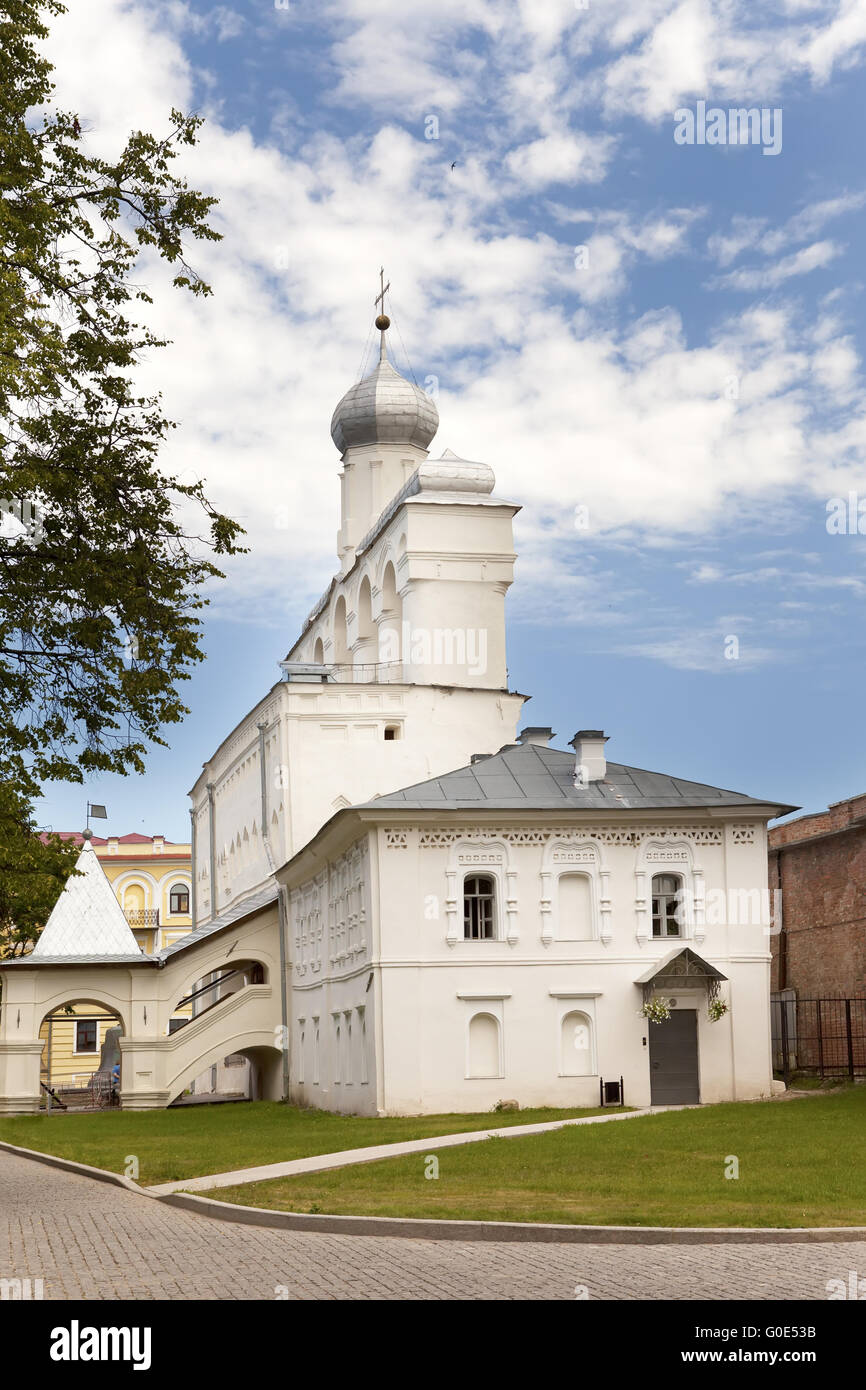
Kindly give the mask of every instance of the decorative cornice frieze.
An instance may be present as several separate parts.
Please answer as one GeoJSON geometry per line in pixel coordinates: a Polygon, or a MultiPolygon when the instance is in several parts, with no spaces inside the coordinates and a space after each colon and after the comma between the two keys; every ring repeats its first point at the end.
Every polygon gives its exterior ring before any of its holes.
{"type": "MultiPolygon", "coordinates": [[[[571,842],[595,840],[603,844],[636,846],[649,839],[674,840],[686,839],[698,845],[723,845],[725,841],[725,825],[624,825],[545,827],[510,826],[500,827],[468,825],[434,829],[419,827],[384,827],[385,847],[396,849],[408,848],[410,834],[418,834],[418,845],[421,849],[446,847],[462,840],[481,842],[501,840],[513,845],[544,845],[555,839],[571,842]]],[[[755,824],[731,824],[733,844],[750,844],[755,842],[755,824]]]]}

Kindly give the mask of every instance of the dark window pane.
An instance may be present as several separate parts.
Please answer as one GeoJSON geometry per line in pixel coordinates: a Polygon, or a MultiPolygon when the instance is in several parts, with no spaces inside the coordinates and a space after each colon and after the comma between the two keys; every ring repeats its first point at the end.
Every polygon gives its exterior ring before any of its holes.
{"type": "Polygon", "coordinates": [[[97,1052],[97,1024],[94,1019],[76,1022],[76,1052],[97,1052]]]}

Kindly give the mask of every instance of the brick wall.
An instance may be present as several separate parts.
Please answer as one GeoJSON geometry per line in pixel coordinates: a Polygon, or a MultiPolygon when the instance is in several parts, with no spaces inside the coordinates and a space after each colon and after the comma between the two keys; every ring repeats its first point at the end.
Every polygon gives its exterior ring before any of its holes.
{"type": "Polygon", "coordinates": [[[802,817],[769,831],[769,889],[781,888],[784,937],[771,937],[772,960],[771,989],[794,988],[801,995],[866,995],[866,794],[830,806],[827,812],[802,817]],[[780,968],[780,953],[787,955],[786,971],[780,968]]]}

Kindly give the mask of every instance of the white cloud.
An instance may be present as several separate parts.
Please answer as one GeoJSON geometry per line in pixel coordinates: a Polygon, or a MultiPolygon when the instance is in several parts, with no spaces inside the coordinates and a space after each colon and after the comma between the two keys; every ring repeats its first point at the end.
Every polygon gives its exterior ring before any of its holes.
{"type": "Polygon", "coordinates": [[[626,109],[651,121],[671,115],[684,94],[707,92],[711,73],[711,54],[720,42],[711,6],[702,0],[683,0],[661,17],[637,53],[625,55],[609,68],[604,77],[605,101],[609,112],[626,109]]]}
{"type": "Polygon", "coordinates": [[[704,215],[702,208],[671,208],[664,214],[649,214],[642,219],[603,209],[576,211],[551,202],[548,207],[555,220],[562,225],[587,227],[587,231],[575,232],[583,238],[573,248],[574,276],[563,282],[564,287],[577,293],[584,303],[590,304],[622,294],[629,282],[629,274],[641,260],[661,261],[686,252],[690,226],[704,215]]]}
{"type": "Polygon", "coordinates": [[[510,173],[527,189],[534,190],[552,183],[598,182],[604,178],[615,144],[611,137],[593,137],[566,133],[545,136],[509,152],[506,163],[510,173]]]}
{"type": "Polygon", "coordinates": [[[813,33],[806,42],[802,51],[803,60],[818,83],[827,82],[837,64],[844,68],[850,68],[862,60],[863,49],[866,44],[866,0],[842,0],[840,11],[827,28],[813,33]]]}
{"type": "MultiPolygon", "coordinates": [[[[861,369],[852,345],[838,333],[818,335],[787,306],[749,308],[695,346],[673,307],[612,323],[559,307],[566,292],[598,305],[623,288],[626,273],[643,260],[661,261],[684,250],[697,210],[670,209],[641,218],[600,208],[586,214],[595,288],[572,266],[572,245],[517,224],[502,211],[505,193],[534,186],[584,155],[556,143],[561,113],[553,112],[538,140],[545,153],[533,164],[522,132],[503,188],[486,153],[462,162],[452,175],[435,144],[387,122],[371,137],[315,134],[287,153],[222,126],[213,112],[198,148],[183,155],[192,183],[219,194],[220,245],[196,247],[193,259],[215,288],[205,303],[168,290],[162,269],[147,263],[142,271],[155,293],[154,322],[174,343],[145,367],[149,382],[164,388],[166,411],[181,422],[165,461],[184,477],[204,477],[213,502],[245,521],[253,553],[231,564],[232,584],[215,589],[221,609],[284,623],[286,647],[299,613],[320,593],[334,568],[339,460],[327,433],[334,404],[355,379],[382,262],[394,285],[394,313],[416,370],[439,375],[441,430],[435,445],[493,463],[500,493],[526,504],[520,519],[521,579],[574,593],[574,558],[596,541],[642,537],[649,548],[737,521],[800,486],[831,496],[856,469],[866,443],[866,419],[831,428],[819,416],[825,390],[854,391],[861,369]],[[572,511],[579,502],[590,508],[587,538],[575,536],[572,511]],[[737,400],[725,391],[732,377],[740,384],[737,400]]],[[[194,78],[178,37],[159,12],[112,0],[94,0],[57,24],[52,46],[58,65],[59,100],[91,117],[91,144],[116,148],[130,126],[164,130],[169,108],[190,101],[194,78]]],[[[449,3],[439,11],[411,11],[420,35],[414,58],[438,80],[430,53],[472,21],[490,42],[505,42],[503,7],[449,3]]],[[[409,11],[382,1],[344,7],[345,44],[361,26],[367,37],[344,57],[356,101],[365,97],[371,39],[392,21],[409,44],[409,11]]],[[[822,241],[769,268],[775,284],[833,258],[835,244],[822,241]]],[[[552,9],[536,22],[536,56],[557,28],[552,9]]],[[[603,602],[591,575],[581,581],[593,603],[603,602]]],[[[657,4],[646,11],[647,33],[661,22],[657,4]]],[[[463,100],[466,73],[457,73],[457,100],[463,100]]]]}
{"type": "Polygon", "coordinates": [[[659,662],[679,670],[699,671],[717,674],[724,672],[736,673],[780,660],[782,653],[766,646],[754,645],[736,635],[740,644],[735,660],[726,655],[728,633],[721,630],[706,629],[698,632],[663,631],[648,640],[620,645],[616,649],[620,655],[641,657],[659,662]]]}
{"type": "Polygon", "coordinates": [[[760,290],[774,288],[793,278],[825,267],[842,253],[843,248],[836,243],[827,240],[817,242],[771,264],[757,267],[737,269],[710,281],[710,288],[736,290],[760,290]]]}
{"type": "Polygon", "coordinates": [[[744,250],[752,250],[760,254],[775,256],[787,248],[817,236],[830,221],[860,209],[866,204],[866,193],[860,192],[840,196],[807,205],[778,227],[770,228],[767,219],[741,215],[733,216],[728,231],[715,233],[708,239],[707,250],[721,267],[729,266],[744,250]]]}

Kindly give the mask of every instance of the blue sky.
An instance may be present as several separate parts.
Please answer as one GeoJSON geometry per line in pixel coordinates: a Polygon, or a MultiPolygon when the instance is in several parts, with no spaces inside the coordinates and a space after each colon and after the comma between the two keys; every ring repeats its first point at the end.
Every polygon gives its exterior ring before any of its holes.
{"type": "Polygon", "coordinates": [[[172,293],[159,266],[141,267],[156,300],[152,316],[173,345],[143,366],[143,383],[163,390],[167,410],[180,424],[164,463],[180,475],[203,477],[214,502],[244,520],[251,549],[213,591],[204,634],[208,658],[188,685],[189,718],[150,759],[148,776],[48,789],[38,816],[56,829],[80,826],[86,797],[109,804],[108,830],[187,836],[187,793],[204,758],[279,674],[277,665],[335,567],[339,461],[327,431],[333,406],[358,374],[382,262],[391,280],[397,366],[437,385],[441,427],[434,445],[493,465],[499,494],[518,502],[516,582],[508,601],[511,686],[532,695],[526,722],[553,725],[563,747],[578,727],[604,727],[610,758],[815,808],[866,788],[862,711],[866,534],[828,534],[828,501],[866,495],[862,267],[866,178],[862,166],[866,0],[748,5],[742,0],[588,0],[444,0],[424,8],[390,0],[214,5],[90,0],[54,27],[59,101],[79,111],[94,150],[112,151],[129,128],[163,129],[173,104],[208,117],[201,145],[184,157],[190,180],[221,198],[215,220],[225,240],[193,257],[216,291],[205,305],[172,293]],[[781,110],[781,150],[768,156],[760,145],[676,144],[675,111],[708,107],[781,110]]]}

